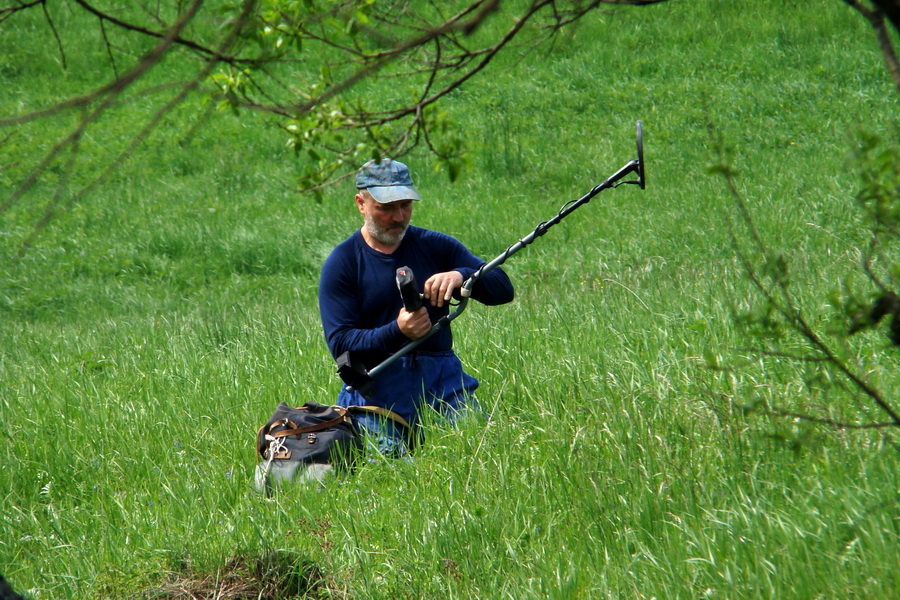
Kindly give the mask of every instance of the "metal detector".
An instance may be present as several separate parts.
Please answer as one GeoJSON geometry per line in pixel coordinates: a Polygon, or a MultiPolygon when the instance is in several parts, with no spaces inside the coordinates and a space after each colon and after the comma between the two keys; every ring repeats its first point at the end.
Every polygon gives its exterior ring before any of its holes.
{"type": "MultiPolygon", "coordinates": [[[[646,185],[645,167],[643,153],[642,120],[636,121],[636,136],[637,158],[630,161],[608,178],[579,199],[567,202],[553,218],[540,224],[529,234],[512,245],[503,253],[491,261],[483,265],[464,282],[460,290],[461,298],[454,311],[443,317],[435,323],[426,335],[410,342],[376,366],[367,371],[361,363],[352,359],[348,351],[337,358],[338,373],[348,388],[358,390],[365,396],[374,382],[374,378],[383,370],[413,350],[437,332],[445,328],[466,309],[473,287],[482,276],[504,263],[511,256],[544,234],[553,226],[604,190],[627,184],[637,185],[643,190],[646,185]],[[638,179],[621,180],[631,174],[636,174],[638,179]]],[[[402,267],[396,271],[397,284],[407,310],[413,311],[422,305],[413,274],[408,268],[402,267]]]]}

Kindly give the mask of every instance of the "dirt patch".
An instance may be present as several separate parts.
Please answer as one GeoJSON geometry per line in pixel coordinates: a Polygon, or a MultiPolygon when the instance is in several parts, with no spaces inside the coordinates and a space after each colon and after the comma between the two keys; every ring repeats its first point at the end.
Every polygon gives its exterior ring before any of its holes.
{"type": "Polygon", "coordinates": [[[213,572],[200,572],[188,561],[170,574],[165,583],[144,595],[147,600],[290,600],[320,597],[320,592],[326,592],[327,584],[320,570],[311,562],[281,553],[273,553],[262,557],[252,558],[241,556],[227,559],[224,565],[213,572]]]}

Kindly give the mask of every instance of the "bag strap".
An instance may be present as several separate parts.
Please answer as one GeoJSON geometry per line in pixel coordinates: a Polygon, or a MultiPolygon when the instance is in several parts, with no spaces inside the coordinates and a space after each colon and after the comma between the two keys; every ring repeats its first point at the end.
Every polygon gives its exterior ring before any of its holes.
{"type": "Polygon", "coordinates": [[[412,429],[408,422],[401,416],[395,412],[383,407],[371,405],[367,405],[363,406],[352,406],[348,408],[352,411],[357,411],[373,413],[386,418],[396,423],[401,425],[408,430],[412,429]]]}
{"type": "MultiPolygon", "coordinates": [[[[338,417],[328,421],[304,427],[295,427],[272,434],[271,435],[275,438],[288,437],[294,435],[300,435],[306,433],[315,432],[330,428],[349,420],[346,409],[342,407],[332,407],[339,413],[338,417]]],[[[280,423],[294,425],[287,419],[283,419],[280,423]]]]}
{"type": "Polygon", "coordinates": [[[410,451],[413,451],[421,441],[421,432],[413,428],[402,416],[395,412],[383,407],[371,405],[366,405],[362,406],[351,406],[347,408],[352,412],[364,412],[379,415],[401,426],[405,435],[406,442],[410,451]]]}

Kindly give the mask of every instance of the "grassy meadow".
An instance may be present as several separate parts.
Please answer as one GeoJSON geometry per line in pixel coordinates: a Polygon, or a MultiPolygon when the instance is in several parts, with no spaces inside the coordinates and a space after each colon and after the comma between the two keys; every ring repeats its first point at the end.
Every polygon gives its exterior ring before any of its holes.
{"type": "MultiPolygon", "coordinates": [[[[826,327],[829,292],[854,271],[867,234],[852,201],[859,184],[847,162],[864,130],[898,141],[898,99],[867,23],[839,0],[733,2],[726,0],[675,1],[656,6],[597,11],[550,46],[522,57],[510,52],[447,99],[442,108],[460,127],[469,155],[462,177],[453,184],[424,150],[407,159],[424,200],[416,205],[413,223],[451,233],[488,260],[635,157],[634,122],[643,119],[648,187],[627,186],[604,192],[506,263],[518,296],[510,306],[473,305],[453,324],[457,353],[480,382],[479,399],[492,417],[448,430],[429,426],[426,442],[412,463],[373,459],[352,475],[262,498],[252,490],[255,433],[279,403],[332,402],[341,386],[322,336],[316,299],[319,268],[331,248],[360,225],[349,181],[325,191],[321,202],[294,192],[298,161],[270,116],[208,112],[199,95],[188,100],[111,177],[46,226],[20,260],[15,255],[56,191],[62,169],[52,170],[0,218],[0,573],[33,599],[190,598],[187,582],[284,577],[287,597],[359,599],[890,598],[900,596],[900,471],[895,440],[885,431],[843,431],[745,413],[739,407],[760,399],[798,409],[825,406],[848,420],[883,420],[864,399],[834,385],[817,388],[806,370],[746,352],[752,343],[733,321],[754,299],[727,232],[736,210],[722,178],[708,174],[717,136],[729,146],[739,188],[766,243],[785,250],[795,288],[811,321],[826,327]],[[713,356],[740,368],[709,369],[713,356]]],[[[38,11],[0,22],[0,118],[47,105],[107,80],[111,70],[94,24],[50,2],[67,57],[67,71],[38,11]]],[[[0,204],[74,120],[63,114],[0,131],[0,204]]],[[[157,90],[115,107],[83,141],[72,185],[84,185],[150,115],[157,90]]],[[[897,357],[874,336],[858,341],[868,372],[888,390],[897,389],[897,357]]],[[[362,83],[359,94],[378,94],[377,86],[362,83]]]]}

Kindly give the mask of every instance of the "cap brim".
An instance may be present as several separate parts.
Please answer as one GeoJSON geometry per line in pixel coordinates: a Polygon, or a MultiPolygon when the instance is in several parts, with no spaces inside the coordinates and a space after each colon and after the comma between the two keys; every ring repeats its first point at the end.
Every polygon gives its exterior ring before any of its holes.
{"type": "Polygon", "coordinates": [[[419,201],[420,197],[415,188],[408,186],[373,186],[366,189],[378,203],[387,203],[405,200],[412,200],[419,201]]]}

